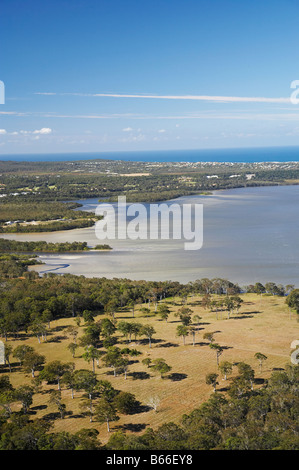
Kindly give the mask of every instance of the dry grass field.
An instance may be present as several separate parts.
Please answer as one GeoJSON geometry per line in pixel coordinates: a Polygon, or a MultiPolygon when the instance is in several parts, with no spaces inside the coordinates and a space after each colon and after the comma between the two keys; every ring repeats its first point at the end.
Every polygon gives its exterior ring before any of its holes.
{"type": "MultiPolygon", "coordinates": [[[[119,420],[111,423],[111,431],[142,432],[148,427],[156,428],[163,423],[171,421],[178,422],[184,413],[189,413],[208,398],[213,392],[212,387],[206,384],[205,378],[208,373],[215,372],[219,373],[219,384],[217,388],[224,393],[229,381],[225,381],[217,370],[216,355],[202,335],[207,332],[214,332],[214,341],[224,348],[220,361],[227,360],[231,362],[244,361],[254,367],[257,387],[272,373],[273,369],[283,367],[290,362],[290,345],[293,340],[299,338],[299,326],[296,313],[289,314],[284,297],[250,294],[242,294],[243,302],[239,314],[235,314],[228,320],[226,311],[222,313],[222,318],[216,319],[216,313],[202,308],[200,304],[200,297],[188,298],[187,306],[192,309],[194,315],[202,317],[196,333],[194,346],[191,335],[187,337],[185,346],[182,339],[176,336],[176,329],[180,322],[174,314],[182,305],[179,299],[167,300],[171,311],[167,322],[154,315],[148,318],[137,308],[133,319],[131,310],[116,313],[116,320],[134,321],[151,325],[156,329],[151,348],[144,337],[127,344],[123,336],[117,332],[120,340],[118,346],[137,348],[143,354],[132,358],[132,363],[129,367],[127,379],[122,375],[114,377],[112,371],[102,366],[101,359],[96,371],[98,378],[109,380],[116,389],[133,393],[142,405],[147,405],[151,397],[158,397],[161,401],[156,413],[153,409],[132,415],[121,415],[119,420]],[[173,368],[164,378],[140,362],[147,357],[154,358],[163,358],[173,368]],[[257,359],[253,357],[258,351],[268,356],[261,373],[257,359]]],[[[24,340],[9,339],[7,343],[14,347],[25,343],[34,347],[37,352],[46,356],[47,361],[60,360],[64,362],[74,362],[77,370],[82,368],[92,370],[92,364],[87,362],[82,358],[83,348],[78,347],[74,360],[67,347],[72,340],[65,334],[66,326],[75,325],[74,318],[53,321],[46,341],[39,343],[36,337],[31,336],[24,340]]],[[[62,388],[62,395],[66,410],[72,412],[63,419],[55,418],[53,431],[67,431],[73,433],[82,428],[98,428],[100,441],[104,444],[109,437],[106,426],[95,421],[90,424],[89,417],[82,416],[79,406],[82,393],[77,391],[73,400],[69,389],[62,388]]],[[[48,390],[55,387],[44,384],[41,393],[34,394],[34,401],[31,407],[31,417],[36,418],[57,412],[57,408],[50,404],[48,390]]],[[[0,373],[8,373],[14,386],[31,382],[31,374],[24,374],[15,359],[11,358],[13,368],[10,374],[4,366],[0,366],[0,373]]],[[[79,335],[84,332],[84,320],[82,322],[79,335]]],[[[231,377],[236,374],[238,368],[234,367],[231,377]]]]}

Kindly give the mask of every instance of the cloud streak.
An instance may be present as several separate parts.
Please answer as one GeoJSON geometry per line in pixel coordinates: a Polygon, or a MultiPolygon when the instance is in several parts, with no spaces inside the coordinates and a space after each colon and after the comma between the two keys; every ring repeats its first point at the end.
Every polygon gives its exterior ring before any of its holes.
{"type": "Polygon", "coordinates": [[[257,103],[291,103],[291,97],[250,97],[228,96],[195,95],[166,95],[144,94],[128,94],[106,93],[64,93],[42,92],[37,92],[36,95],[40,95],[51,96],[55,95],[62,96],[70,96],[93,97],[116,98],[146,99],[179,100],[209,101],[211,102],[236,103],[240,102],[257,103]]]}

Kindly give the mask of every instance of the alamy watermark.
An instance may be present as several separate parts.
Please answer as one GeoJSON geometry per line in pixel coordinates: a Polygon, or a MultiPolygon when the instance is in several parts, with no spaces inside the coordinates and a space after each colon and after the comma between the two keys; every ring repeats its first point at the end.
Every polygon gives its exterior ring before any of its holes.
{"type": "Polygon", "coordinates": [[[291,349],[295,349],[291,354],[291,362],[296,365],[299,364],[299,340],[294,340],[291,344],[291,349]]]}
{"type": "Polygon", "coordinates": [[[125,196],[120,196],[116,204],[103,203],[98,206],[95,214],[104,217],[96,223],[95,230],[97,238],[101,240],[123,240],[127,239],[134,240],[180,240],[184,241],[184,250],[199,250],[203,244],[203,204],[185,204],[171,203],[147,204],[137,203],[127,204],[125,196]]]}
{"type": "Polygon", "coordinates": [[[299,104],[299,80],[293,80],[291,83],[290,88],[291,88],[295,90],[291,93],[290,99],[291,103],[295,105],[299,104]]]}
{"type": "Polygon", "coordinates": [[[4,82],[0,80],[0,104],[5,104],[5,87],[4,82]]]}

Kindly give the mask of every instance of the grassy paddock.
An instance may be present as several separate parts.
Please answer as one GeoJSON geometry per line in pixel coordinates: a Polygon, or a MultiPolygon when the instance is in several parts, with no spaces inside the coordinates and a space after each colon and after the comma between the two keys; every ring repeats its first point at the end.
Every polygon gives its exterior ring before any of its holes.
{"type": "MultiPolygon", "coordinates": [[[[118,346],[124,347],[127,345],[142,352],[141,356],[133,357],[126,381],[123,374],[114,378],[112,371],[102,366],[101,361],[96,369],[97,378],[109,380],[116,389],[133,393],[143,406],[148,404],[150,397],[157,397],[161,400],[157,412],[151,410],[131,415],[120,415],[120,420],[111,424],[111,432],[120,429],[130,432],[142,432],[149,426],[156,428],[163,423],[171,421],[178,422],[183,414],[190,412],[209,397],[213,392],[212,387],[205,384],[206,374],[213,372],[219,373],[219,380],[218,390],[224,393],[231,379],[238,371],[234,366],[232,375],[225,381],[217,370],[216,355],[202,335],[207,332],[215,332],[214,341],[225,348],[219,360],[227,360],[234,363],[242,361],[254,367],[256,380],[255,387],[260,387],[265,379],[269,378],[274,368],[283,368],[290,360],[290,345],[293,340],[298,338],[298,326],[296,313],[290,314],[283,297],[251,294],[242,294],[243,302],[239,312],[227,319],[227,312],[223,312],[216,317],[216,313],[202,308],[199,297],[188,298],[187,306],[192,309],[193,313],[202,317],[196,333],[194,347],[191,335],[187,337],[185,346],[182,339],[176,336],[176,329],[180,322],[174,314],[182,306],[180,299],[172,299],[168,302],[171,312],[167,322],[156,315],[147,318],[137,307],[134,319],[130,310],[118,312],[115,320],[134,321],[151,325],[156,329],[151,348],[144,337],[128,344],[120,333],[118,346]],[[156,358],[163,358],[173,368],[164,378],[141,363],[145,357],[156,358]],[[258,361],[254,358],[255,352],[261,352],[268,357],[260,373],[258,361]]],[[[60,360],[64,362],[74,362],[77,370],[82,368],[92,370],[92,364],[87,362],[82,358],[83,348],[78,347],[74,360],[67,347],[72,339],[66,336],[65,330],[68,325],[76,325],[73,318],[52,321],[47,340],[39,344],[37,338],[32,336],[24,340],[9,339],[8,343],[14,348],[20,344],[27,344],[33,346],[37,352],[46,356],[47,361],[60,360]]],[[[96,422],[90,423],[89,418],[81,415],[79,404],[83,393],[75,391],[75,398],[71,399],[71,391],[63,387],[62,395],[67,411],[73,412],[62,419],[55,419],[54,430],[75,432],[84,427],[99,429],[101,442],[106,442],[109,437],[106,426],[96,422]]],[[[52,413],[57,413],[57,409],[49,403],[49,390],[57,387],[44,384],[41,393],[34,394],[34,402],[31,408],[32,418],[39,418],[52,413]]],[[[24,374],[15,359],[11,357],[13,371],[10,375],[5,367],[0,365],[0,373],[8,373],[14,386],[31,382],[31,374],[24,374]]],[[[83,320],[79,330],[79,336],[83,333],[84,325],[83,320]]]]}

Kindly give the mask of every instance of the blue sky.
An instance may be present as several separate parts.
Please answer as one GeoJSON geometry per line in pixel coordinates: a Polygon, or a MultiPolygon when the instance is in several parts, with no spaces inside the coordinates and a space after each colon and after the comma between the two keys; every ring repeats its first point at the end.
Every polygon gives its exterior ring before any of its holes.
{"type": "Polygon", "coordinates": [[[235,0],[48,0],[0,0],[0,79],[5,85],[5,104],[0,104],[0,154],[26,153],[97,152],[116,151],[299,145],[299,105],[290,101],[292,81],[299,80],[299,33],[298,22],[299,6],[296,0],[253,0],[246,2],[235,0]]]}

